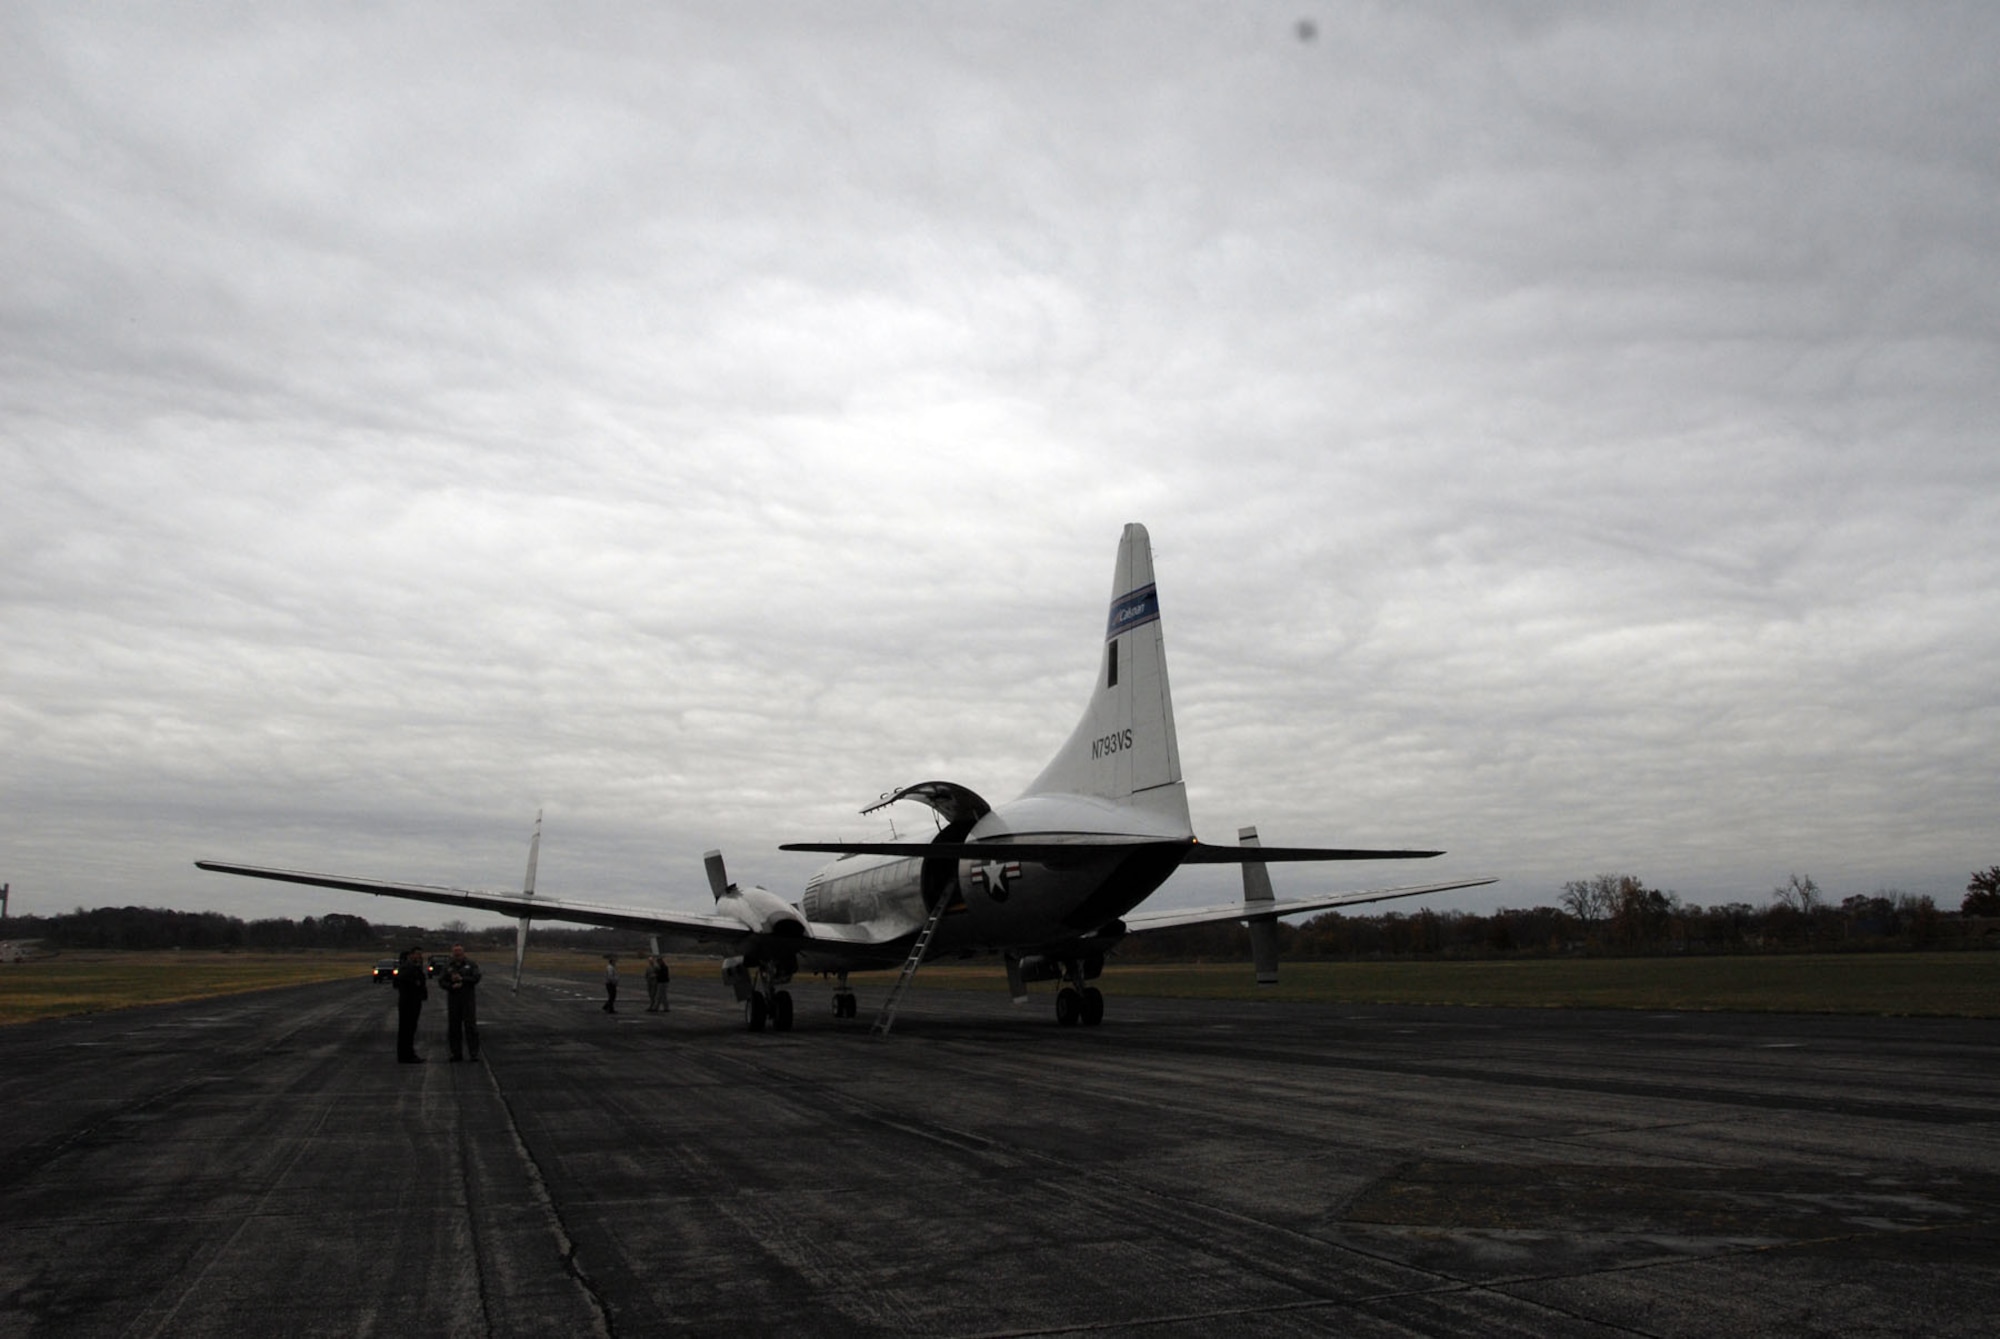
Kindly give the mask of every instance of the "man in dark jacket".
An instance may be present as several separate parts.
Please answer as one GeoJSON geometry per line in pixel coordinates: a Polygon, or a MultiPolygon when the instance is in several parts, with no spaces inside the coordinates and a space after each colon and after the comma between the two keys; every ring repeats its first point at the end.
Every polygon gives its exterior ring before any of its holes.
{"type": "Polygon", "coordinates": [[[438,974],[447,996],[447,1038],[451,1061],[455,1062],[468,1057],[475,1062],[479,1060],[479,1041],[476,1018],[476,990],[482,974],[478,965],[467,957],[463,945],[453,945],[449,960],[438,974]]]}
{"type": "Polygon", "coordinates": [[[419,1017],[428,994],[426,965],[420,947],[413,947],[405,952],[394,979],[398,1000],[397,1060],[401,1063],[421,1063],[424,1058],[415,1052],[415,1038],[419,1017]]]}

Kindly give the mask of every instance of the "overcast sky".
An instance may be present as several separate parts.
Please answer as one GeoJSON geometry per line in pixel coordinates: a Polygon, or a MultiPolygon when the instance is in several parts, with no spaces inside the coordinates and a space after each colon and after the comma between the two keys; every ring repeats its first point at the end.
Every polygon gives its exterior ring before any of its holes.
{"type": "MultiPolygon", "coordinates": [[[[938,777],[1011,799],[1069,733],[1095,673],[1119,527],[1151,528],[1189,801],[1206,840],[1446,846],[1437,863],[1279,869],[1280,895],[1489,871],[1503,882],[1433,907],[1550,904],[1565,880],[1626,871],[1695,902],[1762,901],[1794,871],[1838,897],[1895,888],[1956,905],[1970,871],[2000,861],[2000,10],[1991,5],[1009,4],[103,5],[15,2],[0,8],[0,872],[20,913],[117,903],[426,921],[434,909],[203,875],[197,857],[424,881],[517,887],[540,809],[543,892],[699,910],[704,848],[723,847],[735,877],[794,895],[819,861],[778,842],[887,834],[855,811],[887,788],[938,777]]],[[[1157,905],[1234,895],[1231,870],[1177,875],[1157,905]]]]}

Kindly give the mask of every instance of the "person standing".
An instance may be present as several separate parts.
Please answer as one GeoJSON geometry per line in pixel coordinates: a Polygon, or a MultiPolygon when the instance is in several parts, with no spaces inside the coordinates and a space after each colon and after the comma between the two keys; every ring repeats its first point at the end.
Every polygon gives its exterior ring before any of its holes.
{"type": "Polygon", "coordinates": [[[467,957],[463,945],[453,945],[449,960],[440,974],[447,1005],[447,1039],[452,1062],[467,1058],[475,1062],[479,1060],[479,1040],[476,1015],[476,990],[482,975],[478,965],[467,957]]]}
{"type": "Polygon", "coordinates": [[[661,1008],[661,995],[660,980],[661,958],[656,954],[648,958],[645,973],[645,980],[648,996],[647,1012],[659,1012],[661,1008]]]}
{"type": "Polygon", "coordinates": [[[394,985],[398,998],[397,1058],[399,1063],[422,1063],[424,1058],[415,1051],[415,1039],[419,1018],[428,993],[426,966],[420,946],[407,949],[395,974],[394,985]]]}
{"type": "Polygon", "coordinates": [[[615,955],[606,954],[605,985],[607,998],[601,1009],[607,1013],[614,1013],[618,987],[618,976],[615,955]]]}

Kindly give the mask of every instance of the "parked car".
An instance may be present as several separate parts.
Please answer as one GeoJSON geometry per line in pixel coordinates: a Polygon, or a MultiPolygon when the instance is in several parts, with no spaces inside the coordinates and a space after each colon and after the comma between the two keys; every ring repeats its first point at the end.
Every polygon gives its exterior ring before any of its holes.
{"type": "Polygon", "coordinates": [[[394,977],[400,961],[392,958],[377,961],[372,970],[372,978],[375,982],[383,984],[393,984],[394,977]]]}

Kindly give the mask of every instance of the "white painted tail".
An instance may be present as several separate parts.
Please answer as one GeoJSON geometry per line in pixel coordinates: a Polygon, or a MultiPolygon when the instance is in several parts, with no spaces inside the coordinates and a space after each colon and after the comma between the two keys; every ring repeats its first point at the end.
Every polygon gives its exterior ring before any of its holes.
{"type": "Polygon", "coordinates": [[[1117,554],[1104,647],[1092,694],[1072,735],[1024,794],[1067,794],[1101,798],[1143,809],[1190,832],[1166,668],[1159,599],[1155,584],[1149,537],[1144,526],[1133,522],[1124,528],[1117,554]]]}

